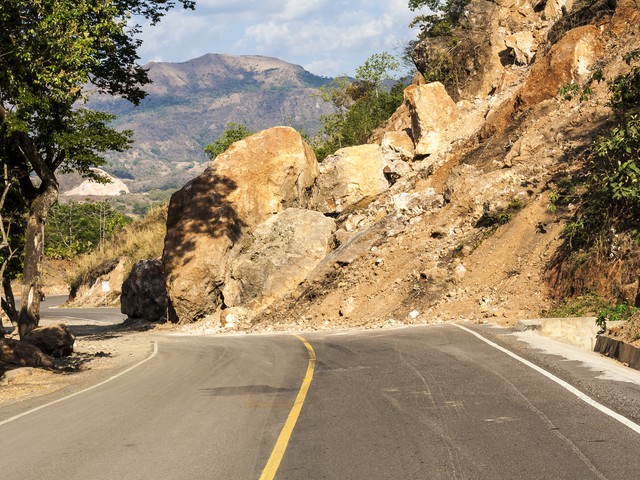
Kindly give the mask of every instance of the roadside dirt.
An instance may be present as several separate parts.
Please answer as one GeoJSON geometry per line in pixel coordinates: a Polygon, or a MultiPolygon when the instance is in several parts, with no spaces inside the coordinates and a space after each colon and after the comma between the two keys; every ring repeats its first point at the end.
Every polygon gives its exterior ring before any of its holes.
{"type": "Polygon", "coordinates": [[[25,400],[52,394],[63,390],[76,391],[99,382],[141,361],[149,355],[152,350],[152,330],[139,331],[137,327],[105,326],[86,325],[71,328],[76,336],[75,350],[73,355],[65,360],[59,371],[49,371],[40,369],[24,368],[8,371],[0,381],[0,407],[6,406],[25,400]]]}

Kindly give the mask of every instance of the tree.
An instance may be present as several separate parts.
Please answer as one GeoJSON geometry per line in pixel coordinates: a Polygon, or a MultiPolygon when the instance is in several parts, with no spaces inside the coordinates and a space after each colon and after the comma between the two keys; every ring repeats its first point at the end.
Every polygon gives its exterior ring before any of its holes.
{"type": "Polygon", "coordinates": [[[230,122],[221,136],[215,141],[204,148],[205,154],[212,160],[225,151],[234,143],[243,139],[249,136],[253,133],[244,125],[233,122],[230,122]]]}
{"type": "Polygon", "coordinates": [[[50,258],[72,258],[80,254],[85,253],[97,248],[102,249],[106,241],[132,220],[115,209],[106,201],[101,202],[74,202],[56,205],[51,209],[45,229],[45,254],[50,258]]]}
{"type": "Polygon", "coordinates": [[[434,37],[451,35],[453,30],[459,23],[465,8],[471,0],[409,0],[409,8],[414,11],[427,7],[432,13],[429,15],[420,15],[415,17],[409,27],[419,26],[421,31],[420,38],[434,37]]]}
{"type": "Polygon", "coordinates": [[[21,337],[39,324],[39,292],[44,251],[44,228],[49,211],[57,201],[58,189],[57,172],[75,171],[85,177],[96,178],[91,168],[105,163],[101,154],[109,150],[122,151],[130,145],[131,132],[117,132],[108,125],[114,116],[77,107],[85,101],[89,93],[88,85],[97,92],[120,96],[137,105],[145,96],[142,86],[150,81],[146,71],[137,64],[137,49],[142,42],[135,37],[142,27],[129,25],[130,17],[137,16],[156,24],[165,13],[179,3],[186,8],[194,8],[193,0],[120,0],[106,1],[83,0],[0,0],[0,83],[0,153],[3,166],[7,166],[10,179],[17,181],[28,210],[25,238],[24,266],[18,324],[21,337]]]}
{"type": "Polygon", "coordinates": [[[371,55],[361,66],[356,69],[356,79],[365,90],[373,90],[378,97],[383,81],[387,79],[391,79],[400,67],[400,63],[395,58],[395,57],[387,52],[371,55]]]}
{"type": "Polygon", "coordinates": [[[402,102],[403,98],[404,84],[398,80],[389,92],[384,87],[384,80],[393,80],[393,74],[398,72],[399,63],[394,57],[386,52],[370,56],[356,71],[356,79],[352,81],[343,75],[327,86],[321,88],[321,97],[332,104],[336,109],[335,113],[321,116],[323,124],[322,140],[314,145],[314,150],[318,159],[323,159],[340,148],[366,143],[372,132],[392,115],[402,102]]]}
{"type": "MultiPolygon", "coordinates": [[[[0,299],[1,307],[13,325],[17,326],[18,315],[12,290],[11,283],[17,276],[22,268],[22,253],[24,246],[24,233],[26,225],[26,206],[22,198],[19,194],[17,183],[9,178],[8,167],[4,164],[0,184],[1,191],[0,196],[0,277],[2,281],[2,295],[0,299]]],[[[0,321],[0,337],[4,336],[4,328],[0,321]]]]}

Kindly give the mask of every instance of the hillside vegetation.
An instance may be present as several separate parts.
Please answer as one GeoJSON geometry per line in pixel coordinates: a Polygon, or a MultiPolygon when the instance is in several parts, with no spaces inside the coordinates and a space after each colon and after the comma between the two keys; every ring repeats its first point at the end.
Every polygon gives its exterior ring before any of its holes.
{"type": "Polygon", "coordinates": [[[270,57],[209,54],[183,63],[153,62],[145,66],[153,83],[145,88],[148,95],[137,108],[123,101],[108,96],[93,96],[89,104],[93,108],[110,111],[118,116],[114,124],[120,129],[129,129],[135,132],[133,149],[109,156],[108,172],[126,181],[133,192],[147,191],[156,188],[165,189],[178,188],[203,170],[201,165],[207,161],[203,148],[222,135],[230,122],[246,125],[252,132],[278,125],[288,125],[313,135],[321,128],[320,115],[332,113],[332,107],[318,97],[318,88],[331,80],[316,76],[298,66],[270,57]]]}
{"type": "MultiPolygon", "coordinates": [[[[162,251],[166,230],[167,206],[153,208],[143,219],[131,223],[122,229],[119,233],[109,240],[105,241],[102,246],[87,254],[79,256],[74,263],[73,272],[68,280],[71,294],[71,298],[75,298],[83,286],[91,286],[103,275],[110,274],[118,264],[122,264],[122,269],[120,273],[124,278],[137,260],[160,258],[162,251]]],[[[119,297],[115,296],[112,300],[119,303],[119,297]]],[[[119,296],[120,285],[116,285],[116,290],[119,296]]],[[[85,302],[85,299],[79,298],[80,303],[85,302]]]]}

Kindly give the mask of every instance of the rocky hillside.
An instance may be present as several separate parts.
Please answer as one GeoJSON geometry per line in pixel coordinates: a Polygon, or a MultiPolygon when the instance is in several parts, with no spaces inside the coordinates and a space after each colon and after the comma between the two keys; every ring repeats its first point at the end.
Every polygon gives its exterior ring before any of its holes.
{"type": "Polygon", "coordinates": [[[153,83],[146,88],[149,95],[137,108],[127,102],[104,96],[95,96],[90,103],[91,107],[112,112],[118,115],[115,125],[119,128],[135,130],[135,145],[128,152],[110,156],[107,170],[112,174],[125,180],[133,191],[145,191],[155,188],[178,188],[205,169],[202,165],[206,160],[203,150],[204,146],[218,138],[229,122],[243,123],[254,132],[277,125],[288,125],[315,135],[320,127],[320,115],[329,112],[329,107],[314,96],[316,89],[328,80],[305,71],[302,67],[269,57],[209,54],[183,63],[170,63],[154,62],[146,65],[153,83]]]}
{"type": "MultiPolygon", "coordinates": [[[[169,320],[184,323],[200,320],[198,328],[260,330],[361,326],[372,327],[464,318],[508,323],[518,318],[535,318],[549,311],[557,298],[590,291],[614,302],[636,303],[640,295],[640,272],[637,266],[638,249],[614,235],[616,244],[603,246],[607,254],[594,261],[590,251],[578,251],[571,265],[566,254],[572,247],[563,233],[580,205],[591,142],[611,126],[610,86],[593,78],[613,79],[630,69],[622,54],[639,49],[640,8],[636,1],[509,0],[502,2],[475,0],[467,7],[464,28],[456,32],[463,48],[458,51],[456,81],[428,83],[419,77],[405,92],[405,102],[371,144],[342,149],[319,165],[307,144],[292,128],[269,128],[234,145],[203,173],[174,195],[170,203],[162,265],[166,278],[169,320]]],[[[416,63],[426,62],[439,46],[428,43],[417,48],[416,63]]]]}

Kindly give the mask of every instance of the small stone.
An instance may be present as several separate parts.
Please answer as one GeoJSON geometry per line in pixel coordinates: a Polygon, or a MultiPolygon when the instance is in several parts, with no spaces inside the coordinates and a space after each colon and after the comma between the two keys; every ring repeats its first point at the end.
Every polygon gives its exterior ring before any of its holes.
{"type": "Polygon", "coordinates": [[[412,310],[408,315],[409,318],[411,319],[415,319],[420,316],[420,312],[417,310],[412,310]]]}

